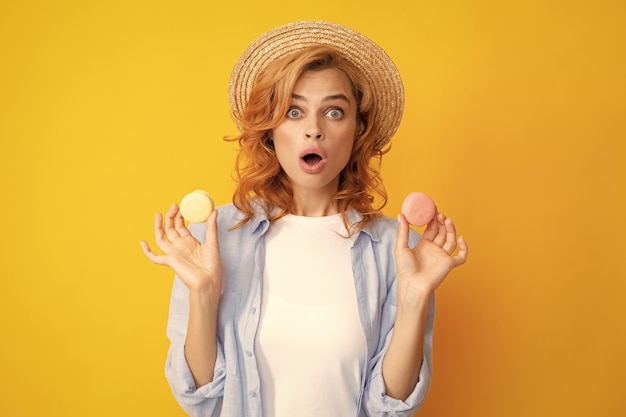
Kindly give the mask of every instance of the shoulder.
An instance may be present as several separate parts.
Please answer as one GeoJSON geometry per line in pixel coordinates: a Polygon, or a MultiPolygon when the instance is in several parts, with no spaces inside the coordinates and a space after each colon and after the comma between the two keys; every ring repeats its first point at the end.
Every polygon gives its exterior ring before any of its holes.
{"type": "Polygon", "coordinates": [[[237,209],[235,205],[231,203],[215,207],[218,212],[218,227],[223,228],[225,227],[231,229],[243,219],[243,213],[237,209]]]}
{"type": "MultiPolygon", "coordinates": [[[[226,236],[251,235],[259,226],[265,219],[261,212],[252,219],[240,227],[236,227],[244,217],[244,214],[236,208],[234,204],[230,203],[214,208],[218,213],[217,217],[218,229],[220,240],[226,236]]],[[[204,241],[205,233],[205,223],[199,223],[195,224],[190,224],[189,228],[193,236],[200,241],[204,241]]]]}
{"type": "MultiPolygon", "coordinates": [[[[393,219],[384,215],[371,221],[360,231],[369,235],[374,242],[381,242],[384,246],[395,245],[399,223],[397,219],[393,219]]],[[[411,228],[409,234],[409,243],[411,247],[416,244],[420,237],[417,231],[411,228]]]]}
{"type": "Polygon", "coordinates": [[[369,229],[381,236],[394,235],[394,237],[397,232],[398,226],[398,221],[387,216],[384,215],[373,220],[368,223],[365,229],[369,229]]]}

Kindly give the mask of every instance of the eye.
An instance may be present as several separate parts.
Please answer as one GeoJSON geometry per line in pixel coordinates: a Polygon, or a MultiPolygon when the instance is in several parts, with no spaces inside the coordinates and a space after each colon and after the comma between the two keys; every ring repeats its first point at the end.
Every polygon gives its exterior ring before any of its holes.
{"type": "Polygon", "coordinates": [[[300,109],[296,108],[290,108],[287,112],[287,117],[289,118],[296,119],[302,116],[302,112],[300,109]]]}
{"type": "Polygon", "coordinates": [[[341,109],[339,109],[333,108],[335,109],[331,109],[325,114],[332,119],[338,119],[342,117],[344,113],[343,112],[341,109]]]}

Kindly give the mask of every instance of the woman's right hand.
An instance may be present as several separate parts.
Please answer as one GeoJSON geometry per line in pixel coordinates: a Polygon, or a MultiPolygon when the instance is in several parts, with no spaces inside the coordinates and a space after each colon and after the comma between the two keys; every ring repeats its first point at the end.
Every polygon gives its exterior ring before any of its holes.
{"type": "Polygon", "coordinates": [[[214,210],[206,222],[206,237],[205,242],[201,243],[193,237],[185,225],[178,206],[174,204],[166,213],[164,222],[160,213],[156,213],[154,228],[157,246],[163,251],[164,255],[153,253],[146,241],[140,241],[144,253],[149,260],[155,264],[169,266],[190,290],[200,292],[209,291],[214,294],[220,294],[221,288],[222,267],[217,234],[217,210],[214,210]]]}

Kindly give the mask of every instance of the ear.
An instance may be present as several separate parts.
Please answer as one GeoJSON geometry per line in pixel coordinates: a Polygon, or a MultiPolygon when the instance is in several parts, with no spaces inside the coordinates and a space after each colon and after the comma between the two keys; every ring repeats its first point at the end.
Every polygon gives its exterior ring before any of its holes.
{"type": "Polygon", "coordinates": [[[360,115],[357,119],[356,137],[358,138],[359,137],[365,132],[366,128],[366,123],[360,115]]]}

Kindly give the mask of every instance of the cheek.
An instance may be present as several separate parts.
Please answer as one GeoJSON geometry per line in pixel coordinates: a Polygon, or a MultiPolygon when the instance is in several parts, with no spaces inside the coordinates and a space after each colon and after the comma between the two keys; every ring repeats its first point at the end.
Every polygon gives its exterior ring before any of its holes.
{"type": "Polygon", "coordinates": [[[339,156],[338,160],[340,161],[341,165],[345,166],[348,162],[351,156],[354,143],[354,139],[350,138],[346,138],[346,140],[341,143],[337,149],[337,152],[339,156]]]}
{"type": "Polygon", "coordinates": [[[278,160],[281,165],[290,160],[291,160],[296,151],[294,150],[293,141],[278,132],[274,132],[275,134],[273,137],[274,147],[275,153],[278,160]]]}
{"type": "Polygon", "coordinates": [[[341,144],[342,148],[347,149],[349,154],[350,153],[354,145],[356,138],[356,126],[352,126],[348,128],[347,128],[342,132],[341,137],[341,144]]]}
{"type": "Polygon", "coordinates": [[[293,128],[287,126],[283,123],[274,128],[269,131],[269,136],[276,142],[282,142],[283,144],[290,141],[294,136],[293,128]]]}

